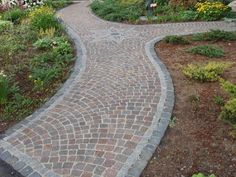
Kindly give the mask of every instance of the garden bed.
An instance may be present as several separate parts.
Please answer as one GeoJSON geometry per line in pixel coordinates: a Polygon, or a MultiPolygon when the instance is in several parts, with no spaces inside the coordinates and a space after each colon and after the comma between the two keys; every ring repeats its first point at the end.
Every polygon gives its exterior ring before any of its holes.
{"type": "MultiPolygon", "coordinates": [[[[212,82],[202,82],[187,78],[182,72],[184,67],[191,63],[203,63],[211,61],[236,62],[236,41],[191,41],[192,36],[184,37],[189,40],[191,44],[172,44],[161,41],[155,45],[157,54],[162,60],[167,67],[172,77],[174,83],[176,99],[172,120],[166,134],[143,173],[141,177],[154,177],[175,176],[190,177],[195,173],[201,172],[207,175],[215,173],[216,177],[231,177],[236,176],[236,143],[235,130],[231,124],[225,122],[218,118],[221,112],[224,104],[231,97],[223,90],[218,81],[212,82]],[[205,45],[215,45],[224,50],[224,56],[219,58],[214,57],[212,58],[187,52],[186,49],[194,46],[205,45]]],[[[236,83],[236,66],[235,63],[223,73],[221,77],[233,83],[236,83]]],[[[234,120],[236,116],[234,111],[234,120]]]]}
{"type": "Polygon", "coordinates": [[[93,12],[98,16],[106,20],[126,23],[137,24],[163,23],[172,22],[178,22],[201,21],[211,21],[220,20],[225,17],[230,18],[236,19],[236,13],[231,11],[230,7],[227,6],[227,0],[223,3],[219,1],[214,2],[212,1],[200,2],[193,0],[182,1],[168,0],[153,0],[151,4],[149,4],[149,0],[96,0],[91,3],[91,8],[93,12]]]}
{"type": "Polygon", "coordinates": [[[0,50],[0,128],[0,134],[4,132],[9,127],[31,114],[54,95],[68,77],[74,65],[75,51],[73,44],[65,32],[63,27],[58,21],[55,16],[55,10],[52,8],[61,7],[67,4],[65,0],[64,3],[46,5],[39,7],[35,7],[30,10],[17,7],[11,8],[1,13],[0,26],[0,39],[1,43],[0,50]]]}

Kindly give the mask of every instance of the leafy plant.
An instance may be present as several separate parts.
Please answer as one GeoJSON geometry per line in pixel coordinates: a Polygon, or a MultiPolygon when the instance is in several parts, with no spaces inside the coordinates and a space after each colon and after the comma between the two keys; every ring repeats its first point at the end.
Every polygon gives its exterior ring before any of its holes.
{"type": "Polygon", "coordinates": [[[232,63],[218,62],[209,62],[206,64],[188,64],[185,68],[184,66],[183,72],[185,76],[191,79],[197,80],[203,82],[210,82],[218,80],[220,75],[228,68],[232,65],[232,63]]]}
{"type": "Polygon", "coordinates": [[[48,28],[50,29],[45,29],[47,30],[40,29],[39,34],[38,33],[39,38],[45,38],[43,37],[53,38],[55,36],[56,30],[55,28],[48,28]]]}
{"type": "Polygon", "coordinates": [[[14,23],[19,23],[22,18],[26,16],[26,15],[25,11],[19,8],[15,8],[11,9],[5,12],[3,15],[2,19],[6,21],[10,21],[14,23]]]}
{"type": "Polygon", "coordinates": [[[222,88],[229,94],[230,94],[231,97],[236,98],[236,85],[228,81],[221,79],[220,82],[222,88]]]}
{"type": "Polygon", "coordinates": [[[230,8],[222,3],[223,2],[216,2],[206,1],[204,2],[198,2],[195,6],[196,10],[198,13],[200,18],[204,19],[205,20],[211,21],[215,20],[219,20],[220,19],[226,15],[226,13],[230,11],[230,8]]]}
{"type": "Polygon", "coordinates": [[[215,46],[207,45],[203,45],[199,46],[196,46],[186,50],[188,51],[186,52],[190,52],[190,53],[202,55],[208,57],[218,57],[216,58],[222,57],[224,56],[224,52],[223,49],[220,48],[215,46]]]}
{"type": "Polygon", "coordinates": [[[211,30],[210,32],[200,33],[193,35],[192,40],[197,41],[232,41],[236,40],[236,33],[234,32],[230,32],[219,30],[211,30]]]}
{"type": "Polygon", "coordinates": [[[175,127],[176,123],[176,117],[171,117],[170,121],[169,122],[169,127],[171,128],[175,127]]]}
{"type": "Polygon", "coordinates": [[[46,6],[41,6],[43,7],[37,8],[33,10],[29,13],[30,24],[39,31],[40,29],[47,30],[45,29],[55,28],[57,30],[61,28],[61,27],[57,20],[54,16],[55,11],[51,8],[46,6]]]}
{"type": "Polygon", "coordinates": [[[64,7],[72,3],[72,1],[68,0],[62,0],[58,1],[58,0],[57,1],[53,0],[49,0],[45,1],[45,3],[46,5],[55,9],[59,9],[64,7]]]}
{"type": "Polygon", "coordinates": [[[4,74],[2,70],[0,73],[0,105],[3,104],[5,104],[7,100],[7,97],[9,93],[9,80],[5,74],[4,74]]]}
{"type": "Polygon", "coordinates": [[[192,177],[216,177],[214,174],[208,175],[207,176],[202,173],[200,173],[192,175],[192,177]]]}
{"type": "Polygon", "coordinates": [[[214,97],[214,102],[216,105],[223,106],[225,102],[223,98],[222,97],[217,95],[217,96],[214,97]]]}
{"type": "Polygon", "coordinates": [[[184,10],[186,11],[181,11],[180,10],[179,15],[181,19],[181,20],[186,21],[194,21],[198,19],[198,15],[196,11],[190,10],[184,10]]]}
{"type": "Polygon", "coordinates": [[[45,38],[39,39],[32,45],[38,49],[47,49],[51,48],[52,40],[52,39],[48,37],[43,37],[45,38]]]}
{"type": "Polygon", "coordinates": [[[220,114],[220,117],[221,119],[226,121],[234,125],[236,124],[236,98],[232,98],[234,99],[230,99],[225,105],[222,110],[220,114]]]}
{"type": "Polygon", "coordinates": [[[173,35],[171,36],[166,36],[164,39],[164,40],[166,43],[175,44],[190,44],[190,42],[188,40],[181,36],[177,36],[173,35]]]}
{"type": "Polygon", "coordinates": [[[135,4],[128,5],[120,3],[120,1],[114,0],[106,0],[102,1],[98,0],[94,0],[91,5],[91,8],[94,13],[102,18],[106,19],[104,20],[115,21],[119,21],[117,22],[126,21],[136,21],[142,15],[144,8],[143,9],[144,6],[140,4],[139,3],[135,4]]]}
{"type": "Polygon", "coordinates": [[[46,67],[47,66],[41,67],[33,67],[31,71],[31,74],[30,79],[34,84],[34,89],[36,90],[40,90],[42,89],[53,80],[58,78],[62,69],[60,65],[55,65],[51,67],[50,66],[46,67]]]}
{"type": "Polygon", "coordinates": [[[0,33],[1,33],[12,28],[13,26],[12,22],[8,21],[4,21],[0,20],[0,33]]]}

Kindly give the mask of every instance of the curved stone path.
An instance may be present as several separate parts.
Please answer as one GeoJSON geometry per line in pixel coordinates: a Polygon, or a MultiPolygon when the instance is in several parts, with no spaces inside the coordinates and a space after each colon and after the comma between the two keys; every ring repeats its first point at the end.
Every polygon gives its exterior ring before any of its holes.
{"type": "Polygon", "coordinates": [[[40,176],[51,177],[58,176],[71,177],[97,177],[101,176],[108,177],[128,177],[139,176],[161,139],[168,123],[174,102],[172,82],[164,66],[159,60],[155,61],[153,46],[155,40],[148,42],[154,38],[172,34],[185,34],[206,31],[210,29],[236,30],[235,24],[220,22],[206,22],[166,24],[156,25],[130,25],[107,22],[97,18],[90,12],[87,1],[67,7],[59,12],[61,18],[69,28],[69,32],[75,39],[80,57],[76,71],[80,72],[72,77],[63,94],[58,97],[55,102],[46,109],[20,123],[7,132],[5,138],[0,141],[0,158],[10,164],[24,176],[36,177],[40,176]]]}

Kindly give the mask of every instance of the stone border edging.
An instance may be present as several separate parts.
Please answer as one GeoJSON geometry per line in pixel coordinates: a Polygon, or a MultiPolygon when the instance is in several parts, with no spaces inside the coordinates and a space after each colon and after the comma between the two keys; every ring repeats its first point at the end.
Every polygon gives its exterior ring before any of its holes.
{"type": "Polygon", "coordinates": [[[53,107],[69,92],[72,87],[75,80],[79,80],[85,69],[86,63],[86,49],[80,38],[72,28],[66,24],[59,18],[60,23],[66,28],[66,31],[69,36],[74,42],[76,50],[76,61],[72,72],[69,77],[61,87],[42,107],[37,110],[32,114],[12,127],[9,128],[0,138],[0,159],[5,162],[18,172],[24,176],[29,177],[42,177],[40,176],[49,177],[58,177],[58,175],[44,167],[40,162],[21,152],[14,147],[9,143],[6,140],[18,133],[21,129],[26,128],[36,121],[40,119],[42,114],[52,107],[53,107]]]}
{"type": "Polygon", "coordinates": [[[149,161],[155,151],[157,147],[160,143],[163,136],[168,126],[172,113],[175,99],[174,94],[174,88],[172,80],[169,72],[164,64],[161,60],[157,55],[155,51],[155,44],[163,39],[163,37],[158,37],[146,43],[145,48],[146,54],[158,73],[161,85],[161,93],[160,100],[157,107],[157,111],[154,117],[153,123],[149,130],[145,134],[144,139],[140,141],[135,150],[135,155],[132,154],[128,159],[125,166],[121,170],[118,175],[118,177],[125,177],[123,176],[132,177],[139,177],[149,161]]]}

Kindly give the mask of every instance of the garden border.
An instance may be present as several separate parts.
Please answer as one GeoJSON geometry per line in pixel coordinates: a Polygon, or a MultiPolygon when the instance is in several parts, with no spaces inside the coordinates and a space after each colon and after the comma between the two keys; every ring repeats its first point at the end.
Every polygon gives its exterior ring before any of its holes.
{"type": "Polygon", "coordinates": [[[86,49],[79,36],[70,26],[66,24],[58,17],[59,22],[66,28],[66,32],[73,41],[75,45],[76,53],[76,61],[74,66],[72,72],[67,80],[63,84],[59,89],[43,106],[38,109],[32,114],[12,127],[9,128],[4,134],[0,135],[0,159],[5,162],[18,172],[24,176],[35,177],[45,176],[46,177],[58,177],[58,175],[51,171],[46,168],[36,160],[21,152],[14,147],[6,141],[5,142],[4,138],[8,139],[18,133],[21,129],[29,127],[33,123],[41,118],[41,114],[45,112],[50,108],[55,106],[71,89],[75,80],[79,80],[81,76],[84,72],[86,65],[86,49]]]}

